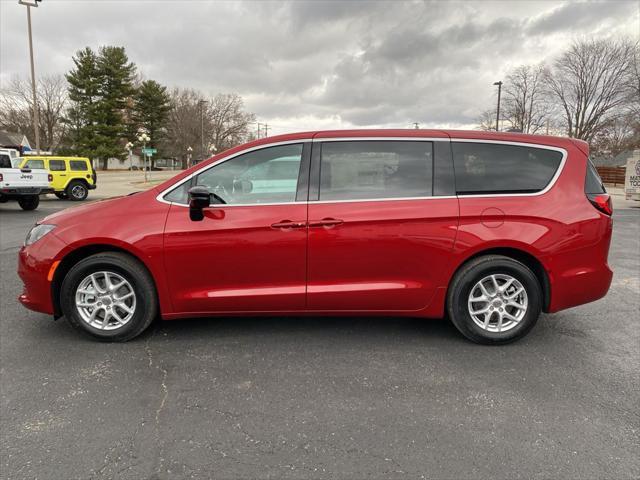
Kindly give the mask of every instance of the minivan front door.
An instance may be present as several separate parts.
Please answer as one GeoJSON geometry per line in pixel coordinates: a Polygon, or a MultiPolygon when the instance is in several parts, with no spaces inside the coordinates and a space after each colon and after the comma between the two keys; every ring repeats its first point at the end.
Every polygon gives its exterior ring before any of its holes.
{"type": "MultiPolygon", "coordinates": [[[[300,173],[308,159],[309,144],[298,143],[263,148],[238,156],[217,164],[194,177],[191,181],[168,194],[165,199],[173,202],[169,212],[165,229],[165,264],[172,296],[175,313],[271,312],[304,310],[305,305],[306,275],[307,210],[306,201],[296,201],[299,188],[307,188],[306,180],[298,185],[300,173]],[[226,204],[213,204],[204,211],[204,220],[190,221],[186,192],[191,185],[206,186],[216,199],[221,198],[226,204]]],[[[306,190],[298,197],[306,199],[306,190]]]]}
{"type": "Polygon", "coordinates": [[[434,142],[444,152],[444,162],[450,162],[448,141],[435,142],[407,138],[407,140],[368,140],[328,141],[314,143],[312,171],[319,180],[316,191],[310,191],[307,309],[314,311],[417,311],[426,308],[444,281],[442,277],[453,247],[458,223],[458,202],[454,195],[434,196],[434,142]]]}

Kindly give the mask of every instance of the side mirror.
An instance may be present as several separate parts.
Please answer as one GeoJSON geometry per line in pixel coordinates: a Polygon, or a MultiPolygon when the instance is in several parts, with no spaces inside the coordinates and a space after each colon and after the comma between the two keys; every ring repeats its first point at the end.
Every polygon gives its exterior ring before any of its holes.
{"type": "Polygon", "coordinates": [[[191,221],[202,221],[204,217],[203,209],[210,206],[210,193],[207,187],[203,186],[195,186],[189,189],[189,213],[191,221]]]}

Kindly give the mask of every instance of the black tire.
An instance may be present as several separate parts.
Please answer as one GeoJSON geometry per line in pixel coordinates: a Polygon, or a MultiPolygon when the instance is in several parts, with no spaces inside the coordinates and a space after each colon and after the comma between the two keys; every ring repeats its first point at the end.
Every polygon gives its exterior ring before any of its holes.
{"type": "Polygon", "coordinates": [[[74,180],[69,183],[65,190],[65,194],[67,198],[73,201],[83,201],[87,198],[88,194],[88,189],[87,185],[83,182],[78,180],[74,180]]]}
{"type": "Polygon", "coordinates": [[[39,205],[39,195],[27,195],[25,196],[21,196],[18,200],[19,205],[23,210],[27,211],[36,210],[39,205]]]}
{"type": "Polygon", "coordinates": [[[106,252],[92,255],[80,261],[69,270],[64,279],[60,291],[60,304],[65,317],[74,328],[101,341],[124,342],[134,338],[143,332],[152,322],[156,317],[158,310],[157,295],[152,277],[143,265],[137,260],[126,254],[115,252],[106,252]],[[136,304],[133,315],[129,321],[120,327],[113,330],[102,330],[91,325],[84,320],[76,307],[75,299],[76,291],[82,280],[91,274],[105,271],[113,272],[121,276],[130,283],[135,294],[136,304]]]}
{"type": "Polygon", "coordinates": [[[457,329],[467,338],[476,343],[492,345],[509,343],[524,337],[535,325],[542,309],[542,289],[536,276],[527,266],[511,258],[499,255],[487,255],[473,260],[462,266],[453,279],[450,285],[447,298],[447,310],[450,318],[457,329]],[[499,332],[493,332],[486,330],[475,323],[469,311],[468,300],[474,286],[482,279],[493,274],[503,274],[514,278],[524,287],[527,298],[527,305],[525,313],[517,324],[507,331],[499,332]]]}
{"type": "Polygon", "coordinates": [[[54,192],[54,195],[59,199],[63,200],[68,198],[67,194],[64,192],[54,192]]]}

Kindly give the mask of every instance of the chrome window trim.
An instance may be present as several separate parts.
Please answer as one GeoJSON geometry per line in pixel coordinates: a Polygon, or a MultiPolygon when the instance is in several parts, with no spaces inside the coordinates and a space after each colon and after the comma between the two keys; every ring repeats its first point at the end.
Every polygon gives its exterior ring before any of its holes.
{"type": "Polygon", "coordinates": [[[246,149],[224,158],[214,163],[202,167],[180,181],[161,192],[156,196],[156,200],[162,203],[188,208],[188,204],[184,204],[167,201],[163,197],[171,191],[205,170],[244,154],[260,149],[276,146],[309,142],[315,143],[333,141],[426,141],[430,142],[439,141],[469,143],[481,143],[500,144],[536,148],[556,151],[562,153],[562,159],[554,175],[546,187],[539,192],[527,193],[495,193],[446,196],[406,197],[399,197],[364,199],[332,200],[323,200],[300,202],[240,204],[216,204],[215,208],[258,206],[265,206],[309,204],[353,203],[362,202],[399,201],[464,198],[518,197],[530,197],[544,195],[554,186],[564,169],[568,155],[566,149],[547,145],[514,141],[466,138],[396,137],[334,137],[330,138],[309,138],[270,143],[257,146],[246,149]]]}
{"type": "Polygon", "coordinates": [[[420,141],[429,142],[440,141],[449,142],[452,140],[448,137],[339,137],[315,138],[311,139],[313,143],[346,141],[420,141]]]}

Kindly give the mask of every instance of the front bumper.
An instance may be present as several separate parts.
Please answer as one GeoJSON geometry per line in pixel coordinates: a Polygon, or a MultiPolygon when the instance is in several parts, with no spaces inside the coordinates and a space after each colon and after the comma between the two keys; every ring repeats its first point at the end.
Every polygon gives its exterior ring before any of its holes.
{"type": "Polygon", "coordinates": [[[66,245],[51,232],[30,246],[20,248],[18,266],[18,274],[24,285],[23,293],[17,298],[25,307],[35,311],[54,315],[54,305],[51,284],[47,277],[54,262],[66,245]]]}

